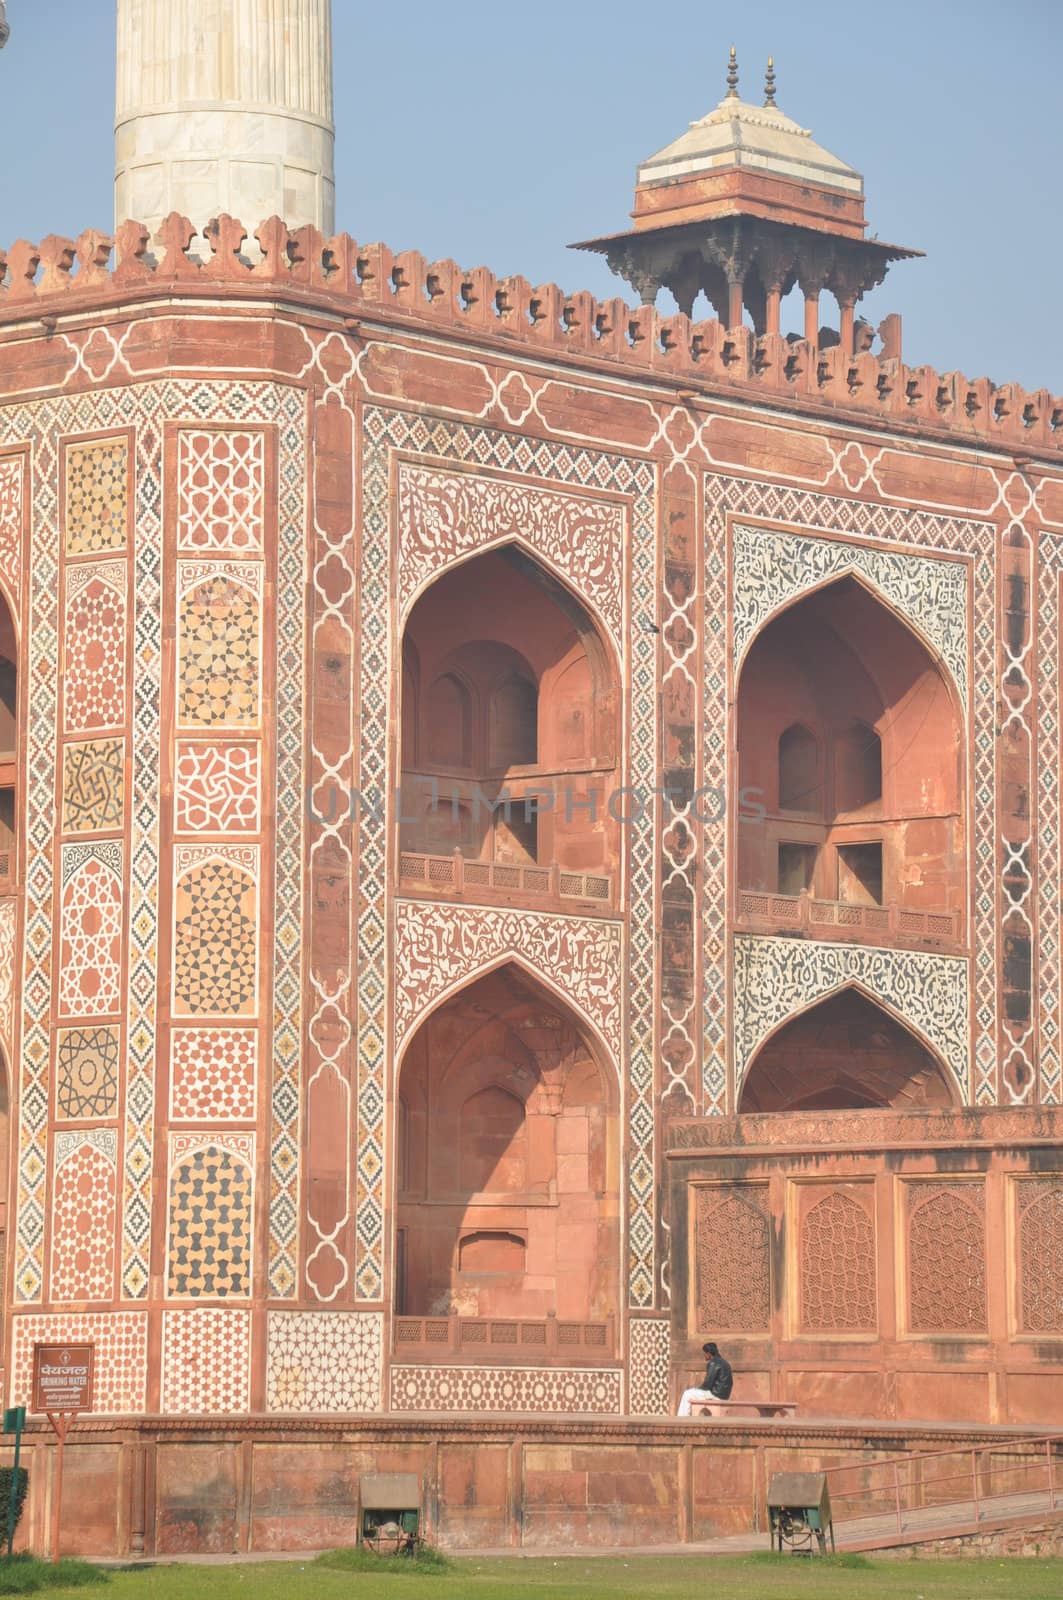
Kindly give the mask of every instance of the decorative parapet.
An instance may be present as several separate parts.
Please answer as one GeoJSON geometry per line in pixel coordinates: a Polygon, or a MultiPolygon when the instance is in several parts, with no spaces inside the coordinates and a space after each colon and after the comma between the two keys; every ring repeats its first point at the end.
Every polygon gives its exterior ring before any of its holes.
{"type": "Polygon", "coordinates": [[[249,234],[243,223],[223,214],[203,231],[209,252],[202,259],[190,249],[199,236],[189,220],[174,213],[161,225],[159,259],[149,254],[149,231],[135,220],[123,223],[113,237],[90,229],[75,241],[52,234],[37,246],[21,240],[0,255],[0,325],[39,315],[43,320],[127,293],[200,294],[211,285],[260,297],[263,290],[313,302],[328,301],[354,321],[379,315],[459,331],[465,336],[516,342],[528,348],[615,363],[679,385],[723,386],[765,400],[785,398],[961,434],[1013,451],[1063,453],[1063,397],[902,363],[899,318],[888,317],[878,330],[880,349],[874,352],[875,330],[859,323],[854,351],[771,334],[759,336],[746,326],[728,329],[715,319],[694,323],[684,313],[665,317],[650,306],[632,307],[620,298],[600,301],[585,290],[568,295],[555,284],[533,287],[522,277],[498,279],[484,266],[464,271],[451,260],[430,262],[414,251],[395,254],[383,244],[360,245],[346,233],[328,240],[310,225],[293,232],[276,216],[261,224],[254,234],[262,255],[254,261],[242,253],[249,234]]]}

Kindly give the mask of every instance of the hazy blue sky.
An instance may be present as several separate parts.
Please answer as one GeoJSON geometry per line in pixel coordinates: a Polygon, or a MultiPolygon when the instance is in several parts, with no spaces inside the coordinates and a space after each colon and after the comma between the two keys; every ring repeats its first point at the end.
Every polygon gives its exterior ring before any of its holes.
{"type": "MultiPolygon", "coordinates": [[[[775,52],[780,107],[865,175],[871,229],[884,239],[923,249],[929,259],[900,265],[862,307],[871,320],[902,312],[906,360],[1063,392],[1059,286],[1063,253],[1059,128],[1063,9],[1056,0],[903,0],[872,4],[857,0],[741,0],[726,6],[700,0],[534,0],[520,4],[466,0],[335,0],[338,221],[354,237],[491,269],[607,294],[618,288],[600,259],[566,252],[568,241],[624,228],[631,204],[635,166],[714,105],[723,92],[728,45],[737,43],[745,95],[759,100],[764,59],[775,52]]],[[[0,57],[0,241],[111,225],[114,0],[7,0],[13,39],[0,57]]]]}

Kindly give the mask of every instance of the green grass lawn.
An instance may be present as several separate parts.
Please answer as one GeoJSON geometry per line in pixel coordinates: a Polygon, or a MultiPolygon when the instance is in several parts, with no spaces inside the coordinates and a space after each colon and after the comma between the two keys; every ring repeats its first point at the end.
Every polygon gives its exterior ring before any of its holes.
{"type": "MultiPolygon", "coordinates": [[[[315,1561],[203,1568],[181,1564],[107,1573],[103,1584],[86,1588],[48,1588],[49,1600],[92,1600],[277,1600],[442,1600],[511,1600],[525,1596],[547,1596],[575,1600],[683,1600],[703,1596],[710,1600],[878,1600],[1058,1600],[1063,1593],[1063,1560],[882,1561],[850,1556],[811,1562],[787,1556],[731,1558],[668,1557],[454,1560],[443,1571],[420,1573],[403,1565],[366,1568],[361,1562],[344,1567],[342,1553],[315,1561]]],[[[0,1564],[0,1595],[6,1592],[0,1564]]]]}

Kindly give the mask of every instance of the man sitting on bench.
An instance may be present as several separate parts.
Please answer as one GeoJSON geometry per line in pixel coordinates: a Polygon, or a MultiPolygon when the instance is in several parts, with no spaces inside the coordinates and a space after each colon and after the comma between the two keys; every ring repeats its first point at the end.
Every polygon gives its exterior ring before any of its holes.
{"type": "Polygon", "coordinates": [[[682,1395],[677,1413],[679,1417],[691,1417],[691,1403],[695,1401],[728,1400],[733,1389],[733,1375],[731,1366],[721,1354],[713,1341],[703,1345],[703,1353],[709,1358],[702,1387],[688,1389],[682,1395]]]}

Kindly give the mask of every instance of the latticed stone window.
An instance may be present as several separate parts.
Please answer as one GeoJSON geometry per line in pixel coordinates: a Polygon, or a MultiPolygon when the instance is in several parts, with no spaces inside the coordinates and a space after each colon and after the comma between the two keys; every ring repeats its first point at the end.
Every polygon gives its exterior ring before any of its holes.
{"type": "Polygon", "coordinates": [[[812,1202],[805,1211],[800,1241],[801,1325],[802,1332],[873,1333],[877,1328],[875,1234],[870,1208],[874,1193],[869,1192],[866,1201],[843,1189],[834,1189],[812,1202]]]}
{"type": "Polygon", "coordinates": [[[909,1327],[912,1332],[983,1333],[987,1328],[984,1199],[982,1183],[950,1184],[913,1183],[906,1185],[907,1202],[909,1327]]]}
{"type": "Polygon", "coordinates": [[[743,1185],[697,1188],[694,1209],[695,1302],[697,1327],[710,1332],[769,1333],[771,1320],[771,1227],[761,1199],[765,1186],[743,1185]]]}

